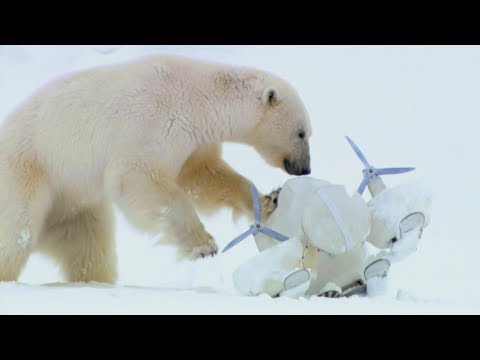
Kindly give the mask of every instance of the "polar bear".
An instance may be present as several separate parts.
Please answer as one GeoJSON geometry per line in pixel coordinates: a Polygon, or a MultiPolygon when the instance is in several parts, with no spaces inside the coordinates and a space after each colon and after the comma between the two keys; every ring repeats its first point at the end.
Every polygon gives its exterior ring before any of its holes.
{"type": "MultiPolygon", "coordinates": [[[[197,215],[196,210],[213,211],[225,205],[237,213],[251,214],[251,182],[233,170],[221,157],[221,143],[227,141],[252,145],[268,163],[293,175],[310,174],[309,138],[311,134],[311,124],[305,107],[296,91],[289,83],[272,74],[255,69],[207,62],[175,56],[155,55],[125,63],[99,67],[66,75],[55,80],[36,92],[7,118],[0,130],[0,281],[13,281],[17,279],[31,252],[38,251],[55,260],[67,281],[93,281],[114,283],[117,278],[113,207],[114,203],[137,228],[155,235],[160,234],[178,246],[180,256],[189,260],[217,253],[217,246],[197,215]]],[[[269,213],[275,206],[268,195],[263,197],[263,211],[269,213]]]]}

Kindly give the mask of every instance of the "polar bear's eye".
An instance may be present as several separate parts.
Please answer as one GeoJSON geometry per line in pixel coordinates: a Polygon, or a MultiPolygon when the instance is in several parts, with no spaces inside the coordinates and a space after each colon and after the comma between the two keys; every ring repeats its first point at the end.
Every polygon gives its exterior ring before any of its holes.
{"type": "Polygon", "coordinates": [[[301,139],[304,139],[305,135],[305,132],[301,131],[298,133],[298,137],[301,139]]]}
{"type": "Polygon", "coordinates": [[[271,91],[269,91],[268,96],[268,100],[271,104],[274,100],[275,96],[275,93],[272,89],[271,91]]]}

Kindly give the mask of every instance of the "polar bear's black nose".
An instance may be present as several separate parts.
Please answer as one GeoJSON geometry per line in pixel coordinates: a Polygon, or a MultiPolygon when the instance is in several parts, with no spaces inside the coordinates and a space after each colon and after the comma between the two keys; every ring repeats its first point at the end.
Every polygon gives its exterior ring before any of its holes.
{"type": "Polygon", "coordinates": [[[297,176],[310,174],[311,170],[309,165],[307,165],[303,167],[297,162],[292,162],[285,158],[284,163],[284,167],[288,174],[293,175],[297,175],[297,176]]]}

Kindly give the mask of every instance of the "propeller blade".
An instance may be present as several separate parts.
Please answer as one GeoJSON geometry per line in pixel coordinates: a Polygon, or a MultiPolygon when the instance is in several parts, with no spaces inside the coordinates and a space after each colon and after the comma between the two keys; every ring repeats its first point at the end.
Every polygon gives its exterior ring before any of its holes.
{"type": "Polygon", "coordinates": [[[262,232],[271,237],[280,241],[284,241],[289,238],[273,230],[260,225],[261,219],[261,215],[259,199],[258,194],[256,187],[253,185],[251,186],[252,192],[253,205],[255,220],[255,226],[251,226],[249,230],[246,231],[234,239],[223,249],[222,254],[246,238],[250,235],[255,233],[258,231],[262,232]]]}
{"type": "Polygon", "coordinates": [[[407,167],[403,168],[384,168],[376,169],[375,173],[377,174],[375,175],[382,175],[397,174],[409,172],[415,170],[415,168],[413,167],[407,167]]]}
{"type": "Polygon", "coordinates": [[[262,226],[259,230],[259,232],[261,232],[277,240],[282,241],[289,239],[289,237],[283,235],[269,228],[265,227],[262,226]]]}
{"type": "Polygon", "coordinates": [[[370,168],[371,166],[368,162],[363,154],[356,144],[347,136],[346,137],[347,141],[348,141],[355,152],[362,162],[366,168],[370,168]]]}
{"type": "Polygon", "coordinates": [[[360,195],[362,195],[366,187],[367,186],[370,179],[370,176],[367,174],[366,174],[363,179],[357,191],[360,195]]]}
{"type": "Polygon", "coordinates": [[[228,250],[255,232],[255,228],[253,227],[251,227],[251,228],[237,237],[228,244],[227,245],[223,250],[222,253],[226,252],[228,250]]]}
{"type": "Polygon", "coordinates": [[[253,184],[252,186],[252,193],[253,205],[255,221],[256,223],[260,223],[261,221],[261,215],[259,199],[258,193],[256,188],[253,184]]]}

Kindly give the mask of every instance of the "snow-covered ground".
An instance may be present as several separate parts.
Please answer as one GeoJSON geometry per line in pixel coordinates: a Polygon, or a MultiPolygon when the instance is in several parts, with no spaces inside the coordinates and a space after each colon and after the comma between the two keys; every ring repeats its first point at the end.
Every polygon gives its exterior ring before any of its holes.
{"type": "MultiPolygon", "coordinates": [[[[121,61],[152,53],[175,53],[228,63],[254,66],[275,72],[290,81],[301,95],[310,114],[314,134],[311,139],[312,176],[343,184],[353,193],[361,180],[362,166],[344,139],[344,135],[351,136],[375,166],[417,166],[415,173],[385,177],[384,181],[389,186],[420,178],[434,190],[432,221],[424,233],[417,252],[403,262],[394,264],[390,271],[389,289],[386,296],[375,298],[325,299],[271,299],[266,296],[249,298],[236,295],[231,278],[232,270],[257,252],[252,239],[245,241],[226,254],[194,263],[176,262],[173,248],[154,245],[156,241],[130,227],[118,213],[117,236],[120,277],[119,285],[113,287],[100,284],[61,284],[58,270],[45,259],[37,255],[32,256],[18,283],[0,283],[0,313],[236,313],[277,313],[281,314],[314,313],[328,314],[341,313],[480,313],[479,266],[480,243],[475,228],[480,210],[480,170],[475,166],[480,158],[480,47],[476,46],[0,46],[0,122],[23,99],[40,85],[58,74],[95,65],[121,61]]],[[[254,151],[246,146],[226,144],[224,157],[236,170],[251,178],[264,193],[285,182],[290,177],[280,170],[269,167],[254,151]]],[[[244,220],[234,225],[229,212],[223,211],[212,217],[203,219],[221,248],[248,226],[244,220]]]]}

